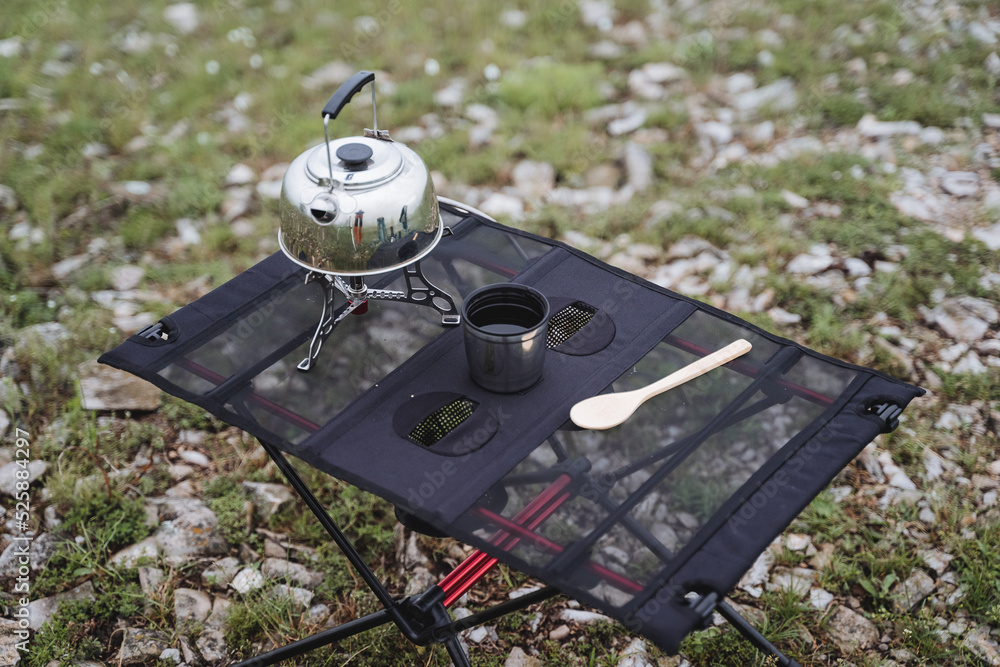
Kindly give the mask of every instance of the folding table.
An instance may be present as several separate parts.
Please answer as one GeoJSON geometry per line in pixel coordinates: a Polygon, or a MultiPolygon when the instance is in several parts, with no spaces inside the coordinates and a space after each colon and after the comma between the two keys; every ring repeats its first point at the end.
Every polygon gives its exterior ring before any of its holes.
{"type": "MultiPolygon", "coordinates": [[[[391,621],[414,644],[444,643],[455,665],[469,665],[456,633],[562,592],[613,617],[672,653],[717,610],[780,665],[798,664],[784,656],[723,600],[764,549],[870,440],[896,427],[901,410],[923,391],[878,372],[831,359],[698,301],[671,292],[560,243],[502,226],[467,206],[441,199],[446,235],[421,265],[424,278],[460,299],[482,285],[506,281],[531,285],[547,296],[552,312],[543,379],[522,393],[495,395],[470,381],[460,327],[443,327],[438,311],[405,302],[371,301],[366,314],[346,316],[324,339],[313,340],[318,321],[344,310],[346,300],[306,278],[307,271],[277,253],[101,356],[103,362],[138,375],[255,436],[383,605],[382,610],[245,662],[268,665],[391,621]],[[404,524],[473,544],[478,550],[436,585],[408,599],[394,600],[293,469],[285,454],[392,502],[404,524]],[[580,431],[567,420],[572,404],[595,394],[644,386],[742,337],[753,344],[752,352],[644,404],[626,423],[606,431],[580,431]],[[546,583],[547,587],[458,621],[446,611],[499,560],[546,583]],[[313,358],[308,372],[297,368],[305,357],[313,358]]],[[[374,288],[391,288],[410,278],[398,272],[385,274],[374,288]]]]}

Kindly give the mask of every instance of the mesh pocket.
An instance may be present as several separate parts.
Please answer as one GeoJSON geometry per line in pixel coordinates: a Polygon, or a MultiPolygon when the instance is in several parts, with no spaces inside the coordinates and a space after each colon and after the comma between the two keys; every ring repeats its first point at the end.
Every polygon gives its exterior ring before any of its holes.
{"type": "Polygon", "coordinates": [[[430,447],[470,417],[479,403],[466,398],[460,398],[445,405],[430,414],[415,425],[408,435],[409,440],[424,447],[430,447]]]}
{"type": "Polygon", "coordinates": [[[547,348],[551,349],[568,340],[590,322],[596,313],[597,309],[582,302],[578,301],[563,308],[550,318],[547,340],[547,348]]]}

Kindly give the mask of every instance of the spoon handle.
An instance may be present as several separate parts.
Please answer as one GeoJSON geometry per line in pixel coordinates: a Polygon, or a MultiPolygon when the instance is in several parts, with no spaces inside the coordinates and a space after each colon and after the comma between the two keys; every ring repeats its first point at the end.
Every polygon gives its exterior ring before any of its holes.
{"type": "Polygon", "coordinates": [[[748,352],[752,347],[750,343],[744,339],[740,339],[723,348],[700,359],[641,389],[632,390],[638,400],[637,406],[649,399],[666,391],[689,381],[748,352]]]}
{"type": "Polygon", "coordinates": [[[580,401],[573,406],[570,412],[570,418],[578,427],[593,430],[602,430],[614,427],[626,421],[641,404],[650,398],[695,378],[751,350],[751,344],[743,338],[717,351],[693,362],[658,381],[643,388],[621,393],[603,394],[580,401]]]}

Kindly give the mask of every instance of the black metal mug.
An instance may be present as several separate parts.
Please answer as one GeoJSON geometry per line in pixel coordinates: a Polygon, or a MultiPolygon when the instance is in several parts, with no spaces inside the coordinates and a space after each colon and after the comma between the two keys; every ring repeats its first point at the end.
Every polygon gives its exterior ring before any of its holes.
{"type": "Polygon", "coordinates": [[[549,316],[549,305],[545,296],[535,289],[524,285],[509,283],[486,285],[471,293],[463,302],[462,317],[466,354],[472,379],[481,387],[497,393],[513,393],[529,388],[539,381],[543,371],[549,316]]]}

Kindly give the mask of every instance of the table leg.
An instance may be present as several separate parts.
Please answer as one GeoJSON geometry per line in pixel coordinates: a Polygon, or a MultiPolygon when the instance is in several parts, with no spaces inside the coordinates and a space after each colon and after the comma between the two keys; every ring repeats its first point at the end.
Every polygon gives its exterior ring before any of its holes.
{"type": "Polygon", "coordinates": [[[387,610],[381,610],[372,614],[348,622],[327,630],[233,665],[230,667],[266,667],[275,663],[295,657],[309,651],[325,646],[388,623],[392,621],[387,610]]]}
{"type": "Polygon", "coordinates": [[[396,608],[396,602],[377,577],[367,565],[354,546],[340,530],[315,496],[302,480],[286,458],[276,447],[263,440],[258,440],[300,497],[304,500],[309,508],[380,602],[388,611],[396,608]]]}

